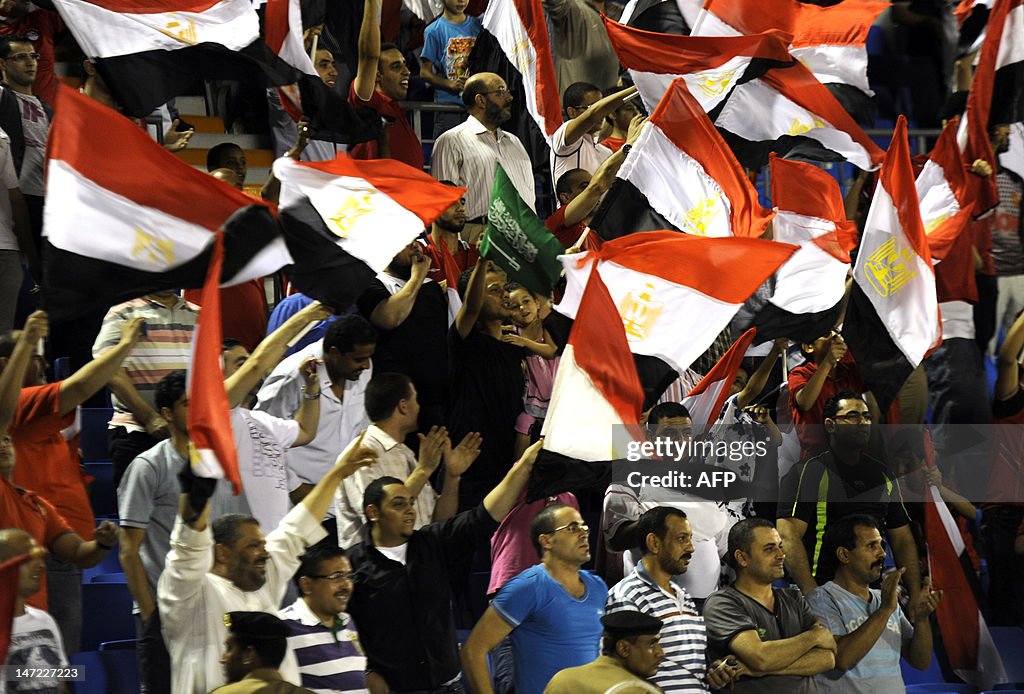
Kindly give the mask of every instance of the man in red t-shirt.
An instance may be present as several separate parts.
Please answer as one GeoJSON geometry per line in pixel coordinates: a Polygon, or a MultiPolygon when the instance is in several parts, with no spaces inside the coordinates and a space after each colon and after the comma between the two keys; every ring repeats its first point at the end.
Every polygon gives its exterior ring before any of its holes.
{"type": "Polygon", "coordinates": [[[349,102],[355,108],[370,107],[388,121],[379,141],[359,144],[351,149],[350,156],[357,159],[391,158],[403,162],[421,171],[424,164],[422,146],[399,103],[407,96],[410,72],[402,52],[393,44],[381,44],[378,20],[379,0],[366,0],[359,38],[359,58],[356,76],[350,87],[349,102]]]}
{"type": "MultiPolygon", "coordinates": [[[[474,267],[479,257],[477,248],[462,239],[461,233],[466,223],[466,211],[464,196],[454,203],[432,224],[424,251],[431,262],[428,278],[439,283],[446,280],[448,289],[456,289],[459,278],[465,270],[474,267]]],[[[451,181],[442,181],[443,184],[455,187],[451,181]]]]}

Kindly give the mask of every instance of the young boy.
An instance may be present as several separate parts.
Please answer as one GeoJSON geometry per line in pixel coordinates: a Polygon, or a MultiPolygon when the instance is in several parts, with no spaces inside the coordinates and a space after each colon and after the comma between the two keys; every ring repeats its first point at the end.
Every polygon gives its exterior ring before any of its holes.
{"type": "MultiPolygon", "coordinates": [[[[468,59],[482,28],[480,18],[465,14],[468,0],[444,0],[444,13],[425,28],[424,35],[424,45],[421,55],[420,76],[435,87],[435,102],[462,106],[461,92],[466,80],[469,76],[468,59]]],[[[464,112],[453,113],[435,113],[434,122],[434,138],[466,119],[464,112]]]]}

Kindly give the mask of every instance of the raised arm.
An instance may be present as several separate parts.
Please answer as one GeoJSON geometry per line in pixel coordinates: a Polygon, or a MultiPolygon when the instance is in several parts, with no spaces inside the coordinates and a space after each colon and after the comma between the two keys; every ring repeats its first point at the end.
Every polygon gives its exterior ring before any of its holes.
{"type": "Polygon", "coordinates": [[[905,570],[900,569],[886,575],[882,580],[881,591],[881,606],[873,613],[856,629],[851,633],[836,636],[837,648],[835,667],[845,671],[857,665],[861,660],[874,646],[884,631],[892,614],[898,609],[898,584],[905,570]]]}
{"type": "Polygon", "coordinates": [[[997,400],[1007,400],[1017,392],[1020,382],[1019,358],[1024,347],[1024,312],[1015,321],[1007,333],[998,353],[997,366],[997,377],[995,387],[995,395],[997,400]]]}
{"type": "Polygon", "coordinates": [[[312,516],[320,521],[324,518],[336,491],[342,480],[349,476],[359,469],[372,464],[377,460],[377,452],[363,446],[362,442],[365,435],[365,430],[356,443],[340,455],[332,468],[301,501],[312,516]]]}
{"type": "Polygon", "coordinates": [[[320,411],[320,387],[318,369],[318,360],[314,358],[309,358],[299,367],[305,383],[301,404],[293,419],[299,426],[299,433],[291,447],[303,446],[313,441],[316,436],[318,430],[320,411]]]}
{"type": "Polygon", "coordinates": [[[795,395],[795,400],[800,411],[807,411],[812,408],[819,397],[829,374],[843,357],[847,350],[845,342],[833,338],[829,353],[819,365],[811,377],[795,395]]]}
{"type": "Polygon", "coordinates": [[[460,337],[465,339],[473,328],[479,316],[485,296],[486,286],[486,276],[490,261],[482,257],[477,260],[468,284],[463,304],[458,313],[455,322],[456,329],[460,337]]]}
{"type": "Polygon", "coordinates": [[[586,108],[584,112],[569,121],[565,133],[565,145],[571,145],[576,142],[589,132],[601,125],[606,117],[622,106],[623,103],[637,94],[636,86],[632,86],[603,98],[586,108]]]}
{"type": "Polygon", "coordinates": [[[283,357],[289,345],[302,331],[308,324],[325,320],[333,314],[333,310],[315,301],[292,316],[259,344],[242,366],[231,376],[225,380],[225,388],[227,392],[230,407],[236,407],[252,390],[277,364],[283,357]]]}
{"type": "Polygon", "coordinates": [[[383,330],[393,330],[403,323],[410,314],[430,268],[430,261],[421,250],[419,243],[414,244],[418,247],[412,257],[412,261],[410,278],[402,288],[378,304],[371,313],[369,318],[371,323],[377,328],[383,330]]]}
{"type": "Polygon", "coordinates": [[[107,384],[117,375],[124,360],[130,353],[141,337],[141,332],[144,321],[141,317],[134,317],[123,324],[120,333],[120,341],[112,348],[90,362],[62,382],[60,388],[60,415],[68,414],[107,384]]]}
{"type": "MultiPolygon", "coordinates": [[[[598,167],[584,191],[567,204],[564,217],[565,226],[571,226],[587,218],[598,205],[602,197],[614,182],[617,173],[624,161],[629,151],[624,147],[616,151],[598,167]]],[[[626,144],[632,145],[639,135],[646,120],[642,115],[637,115],[631,122],[627,136],[626,144]]]]}
{"type": "Polygon", "coordinates": [[[495,521],[501,522],[514,506],[528,480],[534,464],[543,444],[543,440],[539,440],[525,450],[520,459],[491,492],[484,499],[483,504],[485,509],[495,521]]]}
{"type": "Polygon", "coordinates": [[[763,390],[779,356],[783,353],[788,343],[788,339],[781,338],[776,340],[770,352],[751,376],[743,390],[739,393],[737,404],[741,409],[754,401],[763,390]]]}
{"type": "Polygon", "coordinates": [[[42,311],[36,311],[28,317],[25,326],[18,339],[0,374],[0,437],[6,432],[17,411],[18,401],[27,368],[33,357],[39,340],[45,338],[48,333],[48,315],[42,311]]]}
{"type": "Polygon", "coordinates": [[[380,36],[379,14],[380,10],[380,0],[364,0],[363,16],[358,41],[358,63],[357,72],[353,85],[353,89],[357,97],[364,102],[371,100],[376,84],[381,41],[380,36]]]}

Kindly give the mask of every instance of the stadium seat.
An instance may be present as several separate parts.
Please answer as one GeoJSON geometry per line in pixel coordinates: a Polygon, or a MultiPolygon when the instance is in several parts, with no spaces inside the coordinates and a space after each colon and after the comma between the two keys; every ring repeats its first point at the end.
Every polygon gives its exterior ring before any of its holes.
{"type": "Polygon", "coordinates": [[[82,583],[89,583],[93,582],[94,577],[103,574],[112,574],[119,573],[123,574],[123,570],[120,564],[119,557],[119,547],[115,546],[112,550],[108,551],[107,554],[100,563],[95,566],[83,570],[82,583]]]}
{"type": "Polygon", "coordinates": [[[126,575],[122,572],[111,572],[109,573],[100,573],[92,575],[89,583],[126,583],[126,575]]]}
{"type": "Polygon", "coordinates": [[[116,518],[118,514],[116,492],[113,481],[114,475],[112,462],[87,462],[85,466],[87,473],[94,478],[90,490],[90,500],[94,514],[98,518],[116,518]]]}
{"type": "Polygon", "coordinates": [[[54,382],[64,380],[70,376],[70,357],[57,357],[53,363],[53,378],[54,382]]]}
{"type": "Polygon", "coordinates": [[[973,686],[961,683],[936,682],[907,685],[906,689],[907,694],[977,694],[977,689],[973,686]]]}
{"type": "Polygon", "coordinates": [[[100,654],[106,670],[107,682],[107,693],[112,694],[139,694],[140,689],[138,668],[136,652],[133,647],[131,650],[123,649],[101,650],[100,654]]]}
{"type": "Polygon", "coordinates": [[[82,407],[81,412],[81,422],[82,430],[79,444],[82,454],[82,462],[109,461],[109,450],[107,438],[107,426],[112,414],[112,408],[104,408],[82,407]]]}
{"type": "Polygon", "coordinates": [[[107,694],[107,686],[106,671],[100,654],[97,650],[70,654],[69,660],[70,666],[78,666],[84,670],[84,679],[80,681],[70,682],[70,688],[73,694],[107,694]]]}
{"type": "Polygon", "coordinates": [[[926,670],[922,671],[914,669],[908,664],[906,660],[901,658],[901,671],[904,682],[907,686],[936,683],[944,683],[944,677],[934,652],[933,652],[929,666],[926,670]]]}
{"type": "Polygon", "coordinates": [[[132,599],[126,582],[95,582],[82,585],[82,618],[83,627],[81,648],[87,650],[96,650],[101,643],[134,638],[136,633],[132,610],[132,599]]]}
{"type": "Polygon", "coordinates": [[[1001,683],[994,685],[993,691],[1008,692],[1024,690],[1024,682],[1007,682],[1005,683],[1001,683]]]}
{"type": "Polygon", "coordinates": [[[1024,658],[1020,658],[1024,651],[1024,630],[1016,626],[992,626],[990,632],[994,643],[1002,658],[1007,677],[1010,682],[1024,682],[1024,658]]]}
{"type": "Polygon", "coordinates": [[[137,639],[126,639],[122,640],[104,642],[100,644],[99,649],[100,652],[115,650],[129,650],[134,651],[137,646],[137,639]]]}

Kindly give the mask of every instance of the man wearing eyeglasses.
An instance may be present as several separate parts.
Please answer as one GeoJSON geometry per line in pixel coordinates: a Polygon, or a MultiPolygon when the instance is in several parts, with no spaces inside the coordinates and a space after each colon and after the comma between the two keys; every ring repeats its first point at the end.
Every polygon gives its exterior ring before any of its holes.
{"type": "Polygon", "coordinates": [[[346,612],[353,589],[352,567],[343,550],[335,546],[321,544],[309,549],[302,558],[294,580],[301,596],[293,604],[281,610],[280,617],[289,626],[288,646],[295,653],[302,686],[315,691],[348,692],[361,692],[366,690],[366,661],[353,620],[346,612]]]}
{"type": "Polygon", "coordinates": [[[824,406],[824,426],[828,439],[828,449],[795,466],[782,481],[776,526],[786,545],[786,569],[807,597],[835,575],[837,558],[822,550],[822,537],[832,523],[841,518],[855,514],[865,514],[874,518],[887,534],[898,567],[905,568],[904,578],[913,600],[917,597],[921,585],[917,551],[909,526],[909,520],[897,479],[883,462],[865,452],[871,436],[872,415],[862,395],[844,390],[830,398],[824,406]]]}
{"type": "Polygon", "coordinates": [[[511,635],[514,658],[514,685],[516,694],[540,694],[555,674],[564,669],[584,665],[598,658],[602,629],[601,621],[608,593],[606,583],[595,574],[580,569],[590,558],[589,529],[575,508],[556,503],[545,507],[532,521],[530,531],[532,541],[542,562],[526,570],[505,584],[472,631],[461,652],[464,671],[473,691],[479,694],[493,694],[494,690],[488,671],[487,656],[505,637],[511,635]]]}

